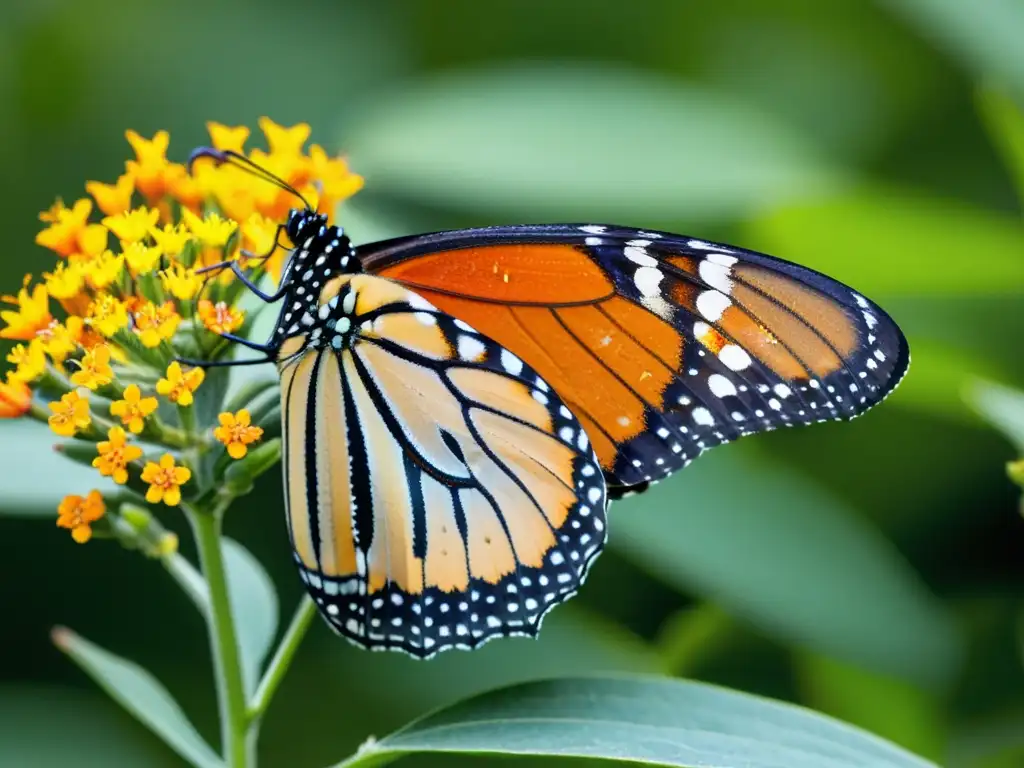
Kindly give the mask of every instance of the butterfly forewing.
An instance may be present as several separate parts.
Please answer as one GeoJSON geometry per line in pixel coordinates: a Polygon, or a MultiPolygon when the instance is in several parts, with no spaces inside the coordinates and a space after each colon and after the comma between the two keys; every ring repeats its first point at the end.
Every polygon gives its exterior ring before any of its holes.
{"type": "Polygon", "coordinates": [[[307,332],[289,338],[279,350],[285,442],[284,462],[289,529],[301,576],[331,626],[357,644],[371,648],[396,648],[423,658],[449,647],[472,648],[495,636],[536,633],[546,611],[575,592],[605,540],[606,489],[598,458],[582,425],[532,366],[465,322],[449,316],[406,288],[374,276],[349,275],[332,279],[320,292],[317,316],[307,332]]]}
{"type": "Polygon", "coordinates": [[[616,488],[641,487],[682,467],[705,449],[741,436],[784,426],[855,417],[881,400],[901,379],[909,360],[906,341],[896,325],[877,305],[839,282],[811,270],[747,250],[664,233],[591,225],[552,225],[465,230],[376,243],[357,251],[365,269],[410,286],[444,311],[474,325],[533,366],[563,398],[592,439],[610,484],[616,488]]]}

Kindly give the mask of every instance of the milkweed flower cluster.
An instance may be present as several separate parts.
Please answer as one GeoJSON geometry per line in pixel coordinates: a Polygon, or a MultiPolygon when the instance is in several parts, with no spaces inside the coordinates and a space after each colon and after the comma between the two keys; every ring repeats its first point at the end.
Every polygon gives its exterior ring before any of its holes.
{"type": "MultiPolygon", "coordinates": [[[[191,167],[168,159],[169,135],[163,130],[148,138],[129,130],[125,135],[134,155],[112,182],[88,181],[85,196],[67,205],[59,199],[43,213],[36,243],[50,251],[56,261],[42,262],[0,305],[0,337],[13,345],[5,356],[10,367],[0,378],[0,418],[32,417],[49,425],[64,456],[94,468],[121,488],[115,495],[85,488],[71,493],[59,504],[57,526],[70,529],[75,542],[87,542],[121,503],[171,505],[221,492],[228,468],[252,460],[260,472],[274,462],[255,456],[266,426],[274,424],[276,405],[266,385],[253,385],[228,397],[226,372],[184,362],[216,362],[234,355],[234,346],[220,334],[249,335],[255,312],[239,305],[247,290],[223,264],[237,260],[253,279],[278,281],[288,245],[278,227],[296,201],[288,192],[234,166],[201,159],[191,167]]],[[[247,149],[249,128],[208,123],[211,144],[218,150],[238,152],[290,184],[329,216],[364,183],[344,162],[315,144],[306,148],[311,128],[304,123],[285,128],[264,117],[260,122],[267,149],[247,149]]]]}

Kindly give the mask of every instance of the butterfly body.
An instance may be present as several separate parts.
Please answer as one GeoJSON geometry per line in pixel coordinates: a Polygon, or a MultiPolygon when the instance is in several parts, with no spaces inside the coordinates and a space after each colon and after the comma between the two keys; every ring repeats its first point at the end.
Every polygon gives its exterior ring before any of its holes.
{"type": "MultiPolygon", "coordinates": [[[[353,247],[342,230],[309,208],[293,210],[281,228],[294,245],[275,294],[263,294],[234,262],[230,267],[259,298],[283,303],[270,339],[263,345],[224,335],[262,353],[280,370],[286,517],[299,574],[329,626],[361,648],[400,650],[422,659],[449,648],[473,648],[496,636],[535,635],[546,612],[575,593],[605,543],[607,500],[641,491],[685,466],[707,449],[759,431],[861,415],[894,389],[910,364],[906,339],[886,312],[855,290],[823,274],[754,251],[669,233],[591,224],[506,226],[418,235],[353,247]]],[[[251,161],[229,152],[198,150],[197,155],[254,169],[251,161]]]]}

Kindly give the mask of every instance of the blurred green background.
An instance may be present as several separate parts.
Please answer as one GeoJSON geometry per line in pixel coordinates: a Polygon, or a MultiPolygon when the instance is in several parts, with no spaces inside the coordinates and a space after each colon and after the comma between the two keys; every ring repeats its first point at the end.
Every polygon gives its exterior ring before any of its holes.
{"type": "MultiPolygon", "coordinates": [[[[431,708],[508,681],[589,671],[651,671],[697,678],[798,702],[868,728],[946,766],[1024,766],[1024,521],[1004,467],[1014,448],[973,414],[962,395],[975,376],[1024,386],[1024,228],[1014,182],[1024,191],[1024,128],[1019,127],[1016,165],[1009,135],[989,128],[1015,116],[983,86],[1024,94],[1024,5],[996,0],[721,0],[717,2],[566,0],[351,1],[197,0],[48,0],[0,7],[0,285],[14,293],[24,273],[50,268],[50,255],[32,244],[38,211],[84,194],[83,181],[116,179],[129,152],[122,132],[170,129],[175,160],[206,139],[204,121],[251,124],[264,113],[282,124],[309,121],[317,142],[347,153],[368,184],[341,215],[356,241],[461,225],[586,220],[661,228],[759,249],[824,270],[882,303],[910,336],[913,361],[907,380],[885,405],[856,421],[759,436],[707,455],[680,476],[611,509],[611,543],[580,596],[550,616],[538,641],[508,640],[425,663],[352,649],[317,622],[266,721],[260,751],[267,766],[323,766],[431,708]]],[[[158,565],[102,541],[81,548],[53,525],[58,497],[95,486],[96,476],[53,457],[47,432],[36,425],[1,423],[0,442],[0,764],[16,766],[179,765],[178,758],[114,705],[49,644],[48,630],[60,623],[154,671],[213,744],[217,733],[207,642],[200,618],[158,565]]],[[[254,552],[274,576],[286,617],[299,598],[275,476],[228,516],[227,531],[254,552]]],[[[176,514],[162,516],[192,553],[176,514]]],[[[484,762],[440,757],[443,765],[484,762]]]]}

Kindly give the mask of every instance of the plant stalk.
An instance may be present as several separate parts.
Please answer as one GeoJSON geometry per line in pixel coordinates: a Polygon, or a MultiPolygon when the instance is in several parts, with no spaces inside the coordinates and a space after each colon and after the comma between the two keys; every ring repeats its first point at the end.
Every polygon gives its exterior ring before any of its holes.
{"type": "Polygon", "coordinates": [[[250,768],[255,765],[255,739],[249,738],[246,700],[236,630],[232,613],[221,544],[221,525],[228,502],[222,502],[211,510],[198,510],[184,505],[194,532],[203,573],[209,588],[210,608],[207,618],[215,676],[222,736],[222,749],[225,762],[231,768],[250,768]]]}
{"type": "Polygon", "coordinates": [[[257,723],[265,712],[290,666],[294,656],[316,613],[316,608],[312,599],[307,594],[302,599],[257,688],[248,709],[249,723],[257,723]]]}

